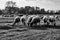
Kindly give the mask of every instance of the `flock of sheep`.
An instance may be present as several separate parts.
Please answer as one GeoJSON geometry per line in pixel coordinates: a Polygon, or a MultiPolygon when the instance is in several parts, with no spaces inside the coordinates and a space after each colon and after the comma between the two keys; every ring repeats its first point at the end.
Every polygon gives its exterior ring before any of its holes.
{"type": "Polygon", "coordinates": [[[16,16],[12,25],[13,27],[16,23],[20,22],[24,23],[22,24],[29,27],[32,27],[36,25],[50,25],[53,24],[51,25],[56,26],[56,22],[54,21],[59,20],[58,16],[54,15],[55,16],[49,15],[51,16],[47,15],[20,15],[16,16]]]}

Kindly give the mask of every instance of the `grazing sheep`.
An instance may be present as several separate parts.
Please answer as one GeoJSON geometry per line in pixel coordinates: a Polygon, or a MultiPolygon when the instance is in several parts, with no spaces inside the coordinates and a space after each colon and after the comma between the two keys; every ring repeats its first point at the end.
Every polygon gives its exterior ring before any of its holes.
{"type": "Polygon", "coordinates": [[[12,25],[13,26],[17,23],[21,22],[20,21],[20,19],[23,15],[20,16],[19,14],[18,16],[16,16],[12,25]]]}
{"type": "Polygon", "coordinates": [[[28,23],[28,24],[31,28],[33,25],[33,24],[37,25],[37,23],[40,23],[40,17],[37,15],[30,17],[30,19],[28,23]]]}

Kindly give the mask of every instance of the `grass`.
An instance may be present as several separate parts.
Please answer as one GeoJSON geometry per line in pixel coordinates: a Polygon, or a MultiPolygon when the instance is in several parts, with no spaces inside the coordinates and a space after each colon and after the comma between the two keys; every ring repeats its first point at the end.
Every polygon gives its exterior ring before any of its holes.
{"type": "MultiPolygon", "coordinates": [[[[36,28],[32,29],[28,29],[28,28],[23,27],[21,28],[14,28],[7,30],[9,29],[5,30],[6,29],[2,30],[4,29],[1,30],[0,28],[0,39],[3,40],[59,40],[60,38],[60,29],[50,29],[52,28],[48,29],[44,29],[46,30],[36,28]],[[38,30],[37,31],[37,29],[38,29],[38,30]]],[[[19,26],[15,25],[18,27],[21,27],[19,26]]]]}
{"type": "MultiPolygon", "coordinates": [[[[1,23],[0,23],[1,25],[2,24],[1,26],[0,24],[0,36],[0,40],[60,40],[60,26],[45,26],[47,25],[43,26],[34,26],[37,28],[33,28],[29,29],[27,27],[20,25],[16,25],[14,26],[16,28],[13,28],[13,26],[11,26],[4,25],[4,22],[3,24],[1,23]],[[54,27],[56,28],[53,28],[54,27]],[[46,29],[47,28],[49,29],[46,29]]],[[[60,25],[60,21],[55,22],[58,24],[56,25],[60,25]]]]}

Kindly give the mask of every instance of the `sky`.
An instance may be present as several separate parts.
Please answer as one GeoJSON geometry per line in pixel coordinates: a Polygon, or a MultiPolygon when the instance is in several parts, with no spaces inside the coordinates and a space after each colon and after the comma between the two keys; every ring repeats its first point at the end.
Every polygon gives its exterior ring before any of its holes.
{"type": "Polygon", "coordinates": [[[16,2],[17,7],[21,7],[28,6],[32,6],[37,7],[35,6],[42,8],[46,9],[44,10],[49,10],[47,9],[52,10],[60,10],[60,0],[0,0],[0,9],[4,9],[7,1],[11,1],[16,2]]]}

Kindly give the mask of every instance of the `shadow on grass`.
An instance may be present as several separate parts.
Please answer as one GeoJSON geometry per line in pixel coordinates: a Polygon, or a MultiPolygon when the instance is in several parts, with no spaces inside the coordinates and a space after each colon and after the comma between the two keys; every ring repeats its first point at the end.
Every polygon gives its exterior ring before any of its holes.
{"type": "MultiPolygon", "coordinates": [[[[46,30],[50,28],[51,30],[51,28],[54,29],[60,29],[60,26],[56,26],[50,25],[40,25],[42,26],[38,25],[39,26],[34,25],[36,26],[31,27],[31,29],[43,30],[46,30]]],[[[0,29],[7,30],[12,29],[17,27],[20,28],[26,28],[23,26],[13,26],[15,27],[11,26],[0,26],[0,29]]]]}
{"type": "Polygon", "coordinates": [[[9,26],[0,26],[0,29],[6,30],[11,29],[13,28],[9,26]]]}
{"type": "Polygon", "coordinates": [[[60,26],[56,26],[50,25],[44,25],[40,26],[34,26],[30,28],[33,29],[42,30],[46,30],[50,28],[51,29],[60,29],[60,26]]]}

